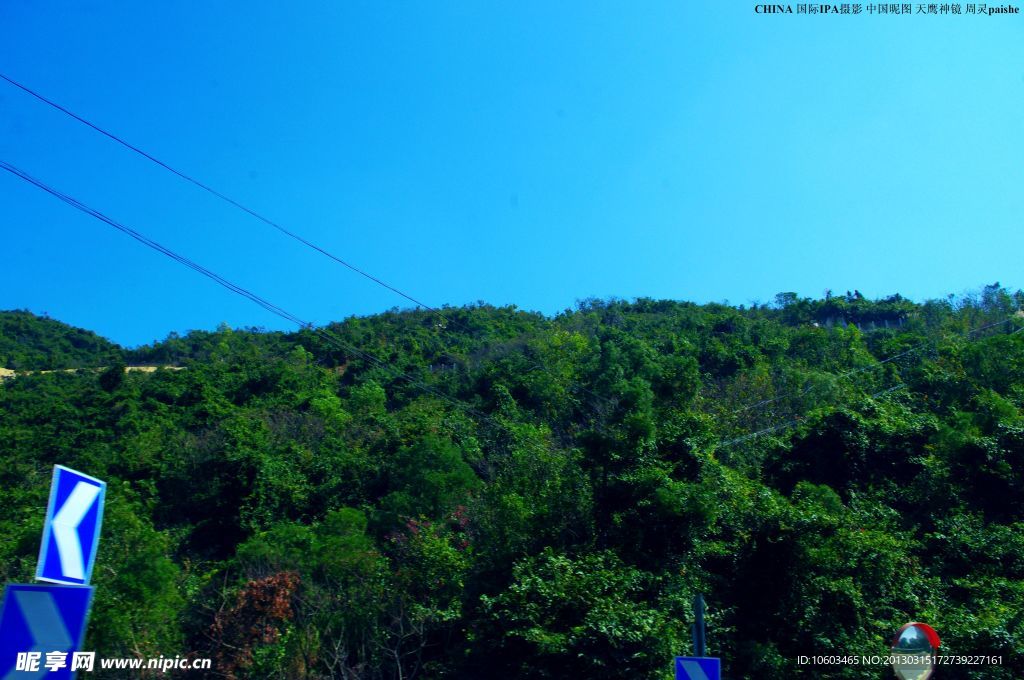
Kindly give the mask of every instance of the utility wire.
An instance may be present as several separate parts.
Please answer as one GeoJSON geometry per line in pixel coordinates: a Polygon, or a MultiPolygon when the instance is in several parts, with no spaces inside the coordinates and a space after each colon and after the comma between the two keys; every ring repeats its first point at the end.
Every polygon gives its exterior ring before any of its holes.
{"type": "MultiPolygon", "coordinates": [[[[93,123],[56,102],[0,72],[0,78],[49,106],[79,122],[186,181],[281,232],[285,235],[420,307],[428,310],[444,321],[446,327],[450,323],[471,332],[470,328],[459,321],[450,319],[440,310],[420,300],[347,261],[234,199],[172,166],[115,134],[93,123]]],[[[216,274],[178,256],[154,242],[148,243],[142,235],[116,223],[72,198],[48,187],[6,163],[2,163],[4,168],[43,189],[73,206],[131,235],[151,247],[216,281],[221,285],[249,299],[272,312],[304,327],[313,328],[312,324],[296,318],[290,318],[284,310],[220,278],[216,274]]],[[[875,369],[889,362],[922,350],[927,343],[923,342],[917,346],[867,366],[856,368],[837,375],[841,380],[861,372],[875,369]]],[[[814,390],[815,385],[811,385],[795,393],[784,394],[747,405],[733,411],[730,416],[771,404],[790,397],[801,397],[814,390]]],[[[577,388],[607,405],[614,405],[614,400],[599,394],[578,383],[577,388]]],[[[968,332],[967,336],[1010,321],[1010,318],[968,332]]],[[[460,361],[464,359],[441,351],[442,356],[460,361]]],[[[546,366],[539,364],[533,368],[542,368],[545,372],[550,373],[546,366]]],[[[319,335],[325,332],[321,329],[314,329],[319,335]]]]}
{"type": "MultiPolygon", "coordinates": [[[[783,430],[798,424],[802,421],[804,417],[798,417],[791,420],[750,433],[727,440],[719,442],[717,448],[722,449],[757,438],[763,435],[783,430]]],[[[923,342],[915,347],[883,360],[877,363],[840,374],[838,377],[848,377],[853,374],[874,368],[900,357],[920,351],[927,343],[923,342]]],[[[964,336],[969,342],[973,336],[983,331],[1012,322],[1013,317],[1008,317],[999,321],[987,324],[967,332],[964,336]]],[[[896,385],[868,395],[868,398],[876,398],[908,387],[905,383],[901,382],[896,385]]],[[[733,412],[735,414],[763,403],[770,403],[786,397],[788,395],[783,395],[777,398],[758,403],[733,412]]],[[[1024,331],[1023,325],[1008,334],[1013,335],[1024,331]]],[[[795,396],[801,396],[811,390],[807,388],[795,396]]]]}
{"type": "MultiPolygon", "coordinates": [[[[139,232],[118,222],[72,197],[46,184],[6,161],[0,160],[0,168],[28,182],[77,209],[113,227],[152,249],[212,280],[223,287],[249,300],[270,312],[318,335],[337,347],[363,359],[369,363],[385,369],[392,368],[387,363],[339,338],[335,335],[304,320],[291,312],[236,284],[190,259],[177,253],[139,232]]],[[[472,415],[494,422],[491,417],[431,387],[409,374],[396,369],[395,375],[424,391],[445,401],[472,415]]]]}
{"type": "Polygon", "coordinates": [[[371,354],[356,347],[323,328],[318,328],[289,311],[238,285],[190,259],[173,251],[141,233],[116,221],[76,199],[48,185],[6,161],[0,160],[0,168],[37,187],[73,207],[118,230],[154,250],[206,277],[232,292],[242,296],[272,313],[318,335],[329,343],[362,359],[368,363],[388,371],[394,376],[402,379],[417,388],[450,404],[459,410],[511,435],[520,444],[537,452],[547,453],[548,449],[531,439],[522,440],[512,429],[495,417],[480,411],[458,399],[441,392],[371,354]]]}
{"type": "Polygon", "coordinates": [[[190,183],[252,216],[293,239],[317,251],[339,264],[391,291],[420,307],[426,308],[444,318],[440,311],[402,291],[396,287],[367,272],[335,255],[318,245],[289,230],[272,220],[204,183],[162,161],[158,158],[109,131],[95,124],[0,72],[0,78],[20,89],[42,102],[72,118],[190,183]]]}
{"type": "MultiPolygon", "coordinates": [[[[717,448],[720,449],[729,447],[733,445],[754,439],[763,435],[782,430],[797,425],[805,419],[802,417],[798,417],[789,421],[728,440],[720,442],[717,448]]],[[[904,389],[908,386],[903,383],[902,383],[868,395],[868,398],[876,398],[895,391],[904,389]]]]}
{"type": "MultiPolygon", "coordinates": [[[[177,253],[139,232],[118,222],[72,197],[46,184],[6,161],[0,160],[0,168],[31,184],[84,213],[90,215],[188,268],[212,280],[226,289],[247,299],[270,312],[318,335],[337,347],[363,359],[369,363],[386,370],[391,369],[394,375],[427,393],[437,397],[466,413],[508,431],[506,426],[493,417],[478,410],[433,388],[407,373],[393,367],[377,357],[354,346],[322,328],[316,328],[313,324],[186,257],[177,253]]],[[[793,426],[804,420],[799,417],[792,420],[732,439],[719,442],[718,448],[724,448],[793,426]]],[[[966,337],[1013,320],[1008,318],[967,332],[966,337]]],[[[869,395],[870,399],[907,387],[902,383],[869,395]]],[[[879,363],[884,363],[912,351],[908,350],[879,363]]],[[[1023,331],[1023,327],[1015,330],[1013,334],[1023,331]]],[[[846,374],[855,373],[863,369],[857,369],[846,374]]]]}
{"type": "MultiPolygon", "coordinates": [[[[309,240],[199,180],[179,170],[119,136],[93,123],[56,102],[0,72],[0,78],[40,101],[68,116],[186,181],[270,226],[289,237],[371,281],[398,295],[419,307],[426,309],[435,314],[443,321],[446,327],[450,323],[472,333],[473,329],[455,319],[450,319],[440,310],[420,300],[334,254],[323,247],[309,240]]],[[[575,387],[608,405],[614,406],[614,401],[589,389],[581,384],[576,384],[575,387]]],[[[458,362],[464,362],[465,358],[452,355],[442,351],[440,355],[458,362]]],[[[546,366],[541,366],[545,372],[552,373],[546,366]]]]}
{"type": "MultiPolygon", "coordinates": [[[[232,292],[238,294],[272,313],[316,334],[337,347],[363,359],[369,363],[378,367],[395,371],[395,375],[425,392],[441,399],[466,413],[503,428],[508,429],[491,416],[482,412],[427,385],[413,376],[393,367],[369,353],[361,350],[324,329],[320,328],[245,288],[236,284],[190,259],[177,253],[139,232],[118,222],[72,197],[48,185],[6,161],[0,160],[0,168],[39,188],[71,206],[109,225],[154,250],[206,277],[232,292]]],[[[718,448],[724,448],[796,425],[803,419],[799,418],[718,443],[718,448]]],[[[846,377],[878,366],[920,350],[926,344],[920,342],[919,346],[890,357],[875,364],[845,372],[839,377],[846,377]]],[[[967,332],[966,337],[1011,321],[1010,317],[967,332]]],[[[873,398],[907,387],[902,383],[868,396],[873,398]]],[[[1024,331],[1022,327],[1015,330],[1012,334],[1024,331]]]]}
{"type": "MultiPolygon", "coordinates": [[[[859,373],[876,369],[892,361],[918,352],[927,347],[929,341],[922,341],[914,347],[871,364],[846,371],[835,375],[836,378],[845,379],[859,373]]],[[[729,415],[737,415],[743,412],[771,404],[790,397],[801,397],[814,390],[817,385],[813,384],[797,392],[792,392],[756,402],[732,411],[729,415]]],[[[1011,322],[1013,318],[1006,318],[969,331],[964,336],[969,339],[975,334],[991,328],[1011,322]]],[[[1015,333],[1024,329],[1024,327],[1013,332],[1015,333]]]]}

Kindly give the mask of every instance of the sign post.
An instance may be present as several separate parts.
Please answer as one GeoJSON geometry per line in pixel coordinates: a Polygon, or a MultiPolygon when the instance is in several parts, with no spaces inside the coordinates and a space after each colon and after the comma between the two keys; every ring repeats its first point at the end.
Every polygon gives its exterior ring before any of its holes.
{"type": "Polygon", "coordinates": [[[704,657],[706,654],[706,634],[704,618],[705,608],[704,598],[702,594],[697,594],[694,599],[693,606],[694,613],[693,636],[693,651],[696,657],[704,657]]]}
{"type": "Polygon", "coordinates": [[[675,657],[675,674],[676,680],[721,680],[721,669],[720,659],[705,656],[706,651],[705,603],[702,594],[697,594],[693,600],[694,623],[692,627],[694,657],[675,657]]]}

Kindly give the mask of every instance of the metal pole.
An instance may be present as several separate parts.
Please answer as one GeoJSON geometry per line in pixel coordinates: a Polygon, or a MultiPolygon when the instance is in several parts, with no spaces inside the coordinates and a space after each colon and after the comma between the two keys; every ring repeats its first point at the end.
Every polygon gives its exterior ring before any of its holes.
{"type": "Polygon", "coordinates": [[[694,614],[693,637],[693,643],[694,655],[697,657],[706,657],[706,634],[704,617],[705,609],[704,599],[702,593],[695,596],[693,603],[694,614]]]}

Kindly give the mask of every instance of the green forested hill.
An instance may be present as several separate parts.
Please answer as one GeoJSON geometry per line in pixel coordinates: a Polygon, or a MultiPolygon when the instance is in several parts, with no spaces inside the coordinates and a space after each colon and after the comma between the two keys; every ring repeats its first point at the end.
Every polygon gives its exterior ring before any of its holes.
{"type": "Polygon", "coordinates": [[[37,316],[27,311],[0,311],[0,368],[15,370],[45,370],[105,365],[120,356],[121,350],[114,344],[90,331],[79,329],[49,318],[37,316]]]}
{"type": "Polygon", "coordinates": [[[855,292],[814,301],[783,293],[774,304],[744,308],[663,301],[588,301],[553,318],[487,305],[349,319],[327,327],[339,344],[310,329],[288,334],[221,328],[130,350],[75,342],[93,335],[22,313],[0,315],[0,346],[18,369],[110,365],[106,371],[23,375],[0,383],[0,573],[5,582],[32,579],[52,464],[65,464],[110,482],[88,645],[102,656],[209,655],[225,678],[670,678],[672,655],[688,653],[691,597],[701,591],[709,602],[709,652],[722,658],[727,678],[884,678],[892,672],[880,667],[798,668],[798,654],[883,654],[895,629],[909,620],[927,621],[940,631],[945,654],[1001,654],[1003,666],[941,668],[943,678],[1024,678],[1024,370],[1023,295],[993,285],[975,296],[915,304],[897,296],[872,302],[855,292]],[[125,374],[124,363],[183,365],[185,370],[125,374]]]}

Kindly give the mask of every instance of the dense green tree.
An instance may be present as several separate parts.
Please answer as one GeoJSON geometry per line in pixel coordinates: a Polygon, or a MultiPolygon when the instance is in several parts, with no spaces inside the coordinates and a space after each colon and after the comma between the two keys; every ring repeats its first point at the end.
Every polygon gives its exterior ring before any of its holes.
{"type": "MultiPolygon", "coordinates": [[[[587,300],[553,318],[492,305],[400,311],[328,325],[343,345],[307,328],[293,333],[219,327],[124,350],[90,333],[26,312],[0,312],[0,477],[0,574],[9,582],[32,579],[53,463],[61,463],[108,480],[108,506],[94,580],[97,590],[88,643],[102,656],[206,655],[219,665],[209,677],[374,680],[509,677],[671,678],[671,656],[689,652],[690,600],[699,591],[708,597],[709,651],[723,659],[728,678],[800,678],[796,655],[884,653],[896,628],[909,620],[926,620],[939,630],[945,653],[1000,655],[1000,666],[944,667],[944,678],[1024,678],[1024,333],[1023,294],[993,284],[974,295],[915,304],[897,295],[872,301],[855,291],[814,300],[790,293],[747,307],[654,300],[587,300]]],[[[817,677],[881,679],[887,669],[851,666],[813,670],[817,677]]]]}

